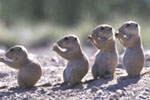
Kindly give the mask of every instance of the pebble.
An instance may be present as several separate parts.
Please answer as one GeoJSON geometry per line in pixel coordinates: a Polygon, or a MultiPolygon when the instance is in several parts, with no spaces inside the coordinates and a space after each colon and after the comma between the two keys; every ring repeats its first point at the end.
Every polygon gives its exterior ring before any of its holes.
{"type": "Polygon", "coordinates": [[[131,91],[127,92],[128,95],[134,97],[134,93],[131,91]]]}
{"type": "Polygon", "coordinates": [[[150,89],[148,88],[145,89],[146,92],[150,92],[150,89]]]}
{"type": "Polygon", "coordinates": [[[122,94],[123,91],[120,89],[119,89],[115,92],[118,94],[122,94]]]}
{"type": "Polygon", "coordinates": [[[45,94],[47,92],[42,88],[40,91],[41,94],[45,94]]]}
{"type": "Polygon", "coordinates": [[[100,100],[102,98],[98,96],[97,96],[93,98],[95,99],[93,100],[100,100]]]}
{"type": "Polygon", "coordinates": [[[114,94],[110,96],[109,100],[119,100],[118,97],[118,95],[116,94],[114,94]]]}
{"type": "Polygon", "coordinates": [[[100,88],[97,93],[100,95],[102,95],[103,92],[100,88]]]}
{"type": "Polygon", "coordinates": [[[94,86],[91,88],[91,92],[96,92],[100,89],[98,87],[94,86]]]}
{"type": "Polygon", "coordinates": [[[59,61],[60,60],[56,57],[53,57],[52,56],[51,61],[54,62],[58,63],[59,61]]]}
{"type": "Polygon", "coordinates": [[[146,99],[146,96],[142,95],[139,95],[138,98],[141,99],[146,99]]]}
{"type": "MultiPolygon", "coordinates": [[[[79,100],[109,100],[107,99],[112,100],[128,100],[136,98],[135,100],[141,100],[145,99],[150,100],[150,98],[148,98],[150,93],[149,82],[150,84],[150,79],[147,74],[147,76],[143,76],[141,77],[145,77],[140,79],[139,82],[132,84],[130,84],[131,81],[131,83],[135,81],[136,80],[125,80],[119,83],[119,81],[117,84],[112,82],[105,83],[105,80],[98,80],[90,83],[90,85],[88,84],[86,84],[84,88],[80,88],[80,86],[78,86],[75,88],[69,88],[63,89],[62,87],[56,86],[45,87],[34,89],[28,91],[24,90],[24,91],[19,90],[11,91],[7,89],[0,89],[0,100],[1,100],[2,97],[2,100],[15,100],[13,99],[22,100],[37,100],[35,99],[44,100],[64,100],[70,98],[70,99],[79,100]],[[103,82],[104,82],[104,84],[99,84],[103,82]],[[144,82],[143,79],[146,79],[144,82]],[[142,87],[140,88],[137,87],[142,87]],[[115,89],[115,93],[114,91],[115,89]]],[[[60,67],[53,70],[44,70],[44,76],[42,80],[38,82],[41,84],[44,82],[48,82],[46,81],[49,80],[54,84],[53,82],[57,83],[62,82],[62,73],[61,73],[64,68],[60,67]],[[59,76],[60,74],[61,76],[61,77],[59,76]]],[[[5,77],[1,76],[3,75],[3,70],[0,74],[1,78],[2,81],[0,85],[4,85],[5,82],[7,86],[8,83],[14,84],[16,87],[17,82],[16,77],[17,79],[16,72],[14,71],[9,71],[9,73],[5,77]]],[[[56,67],[57,62],[59,62],[58,65],[62,67],[62,63],[66,63],[62,60],[60,60],[57,56],[55,59],[55,57],[51,59],[54,62],[53,67],[56,67]]],[[[117,69],[117,71],[119,75],[123,72],[123,73],[125,72],[121,69],[117,69]]],[[[51,60],[44,57],[41,57],[43,58],[39,61],[51,60]]],[[[53,62],[50,61],[50,63],[47,63],[48,65],[53,62]]],[[[113,80],[117,81],[116,79],[113,80]]]]}
{"type": "Polygon", "coordinates": [[[0,78],[2,78],[6,76],[8,76],[8,74],[6,73],[4,73],[0,71],[0,78]]]}

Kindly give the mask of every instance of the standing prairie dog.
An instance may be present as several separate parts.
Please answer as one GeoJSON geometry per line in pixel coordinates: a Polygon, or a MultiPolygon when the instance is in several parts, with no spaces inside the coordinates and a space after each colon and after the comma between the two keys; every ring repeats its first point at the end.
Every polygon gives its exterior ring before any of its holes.
{"type": "Polygon", "coordinates": [[[9,67],[14,68],[19,70],[17,79],[18,81],[19,87],[22,88],[29,88],[33,87],[40,78],[42,73],[41,69],[41,65],[37,62],[33,60],[30,59],[28,55],[28,52],[26,48],[20,45],[16,45],[16,46],[10,48],[5,54],[5,55],[8,59],[0,58],[0,61],[4,63],[9,66],[9,67]],[[8,60],[9,58],[11,60],[8,60]]]}
{"type": "Polygon", "coordinates": [[[116,33],[116,36],[120,42],[126,49],[123,59],[123,63],[127,73],[128,73],[128,76],[134,78],[132,77],[140,76],[140,73],[144,65],[144,56],[142,43],[140,31],[140,27],[137,23],[132,21],[127,21],[129,22],[125,22],[119,29],[119,33],[116,33]]]}
{"type": "Polygon", "coordinates": [[[93,34],[89,36],[90,43],[91,42],[97,49],[98,47],[98,51],[97,51],[94,64],[92,68],[92,74],[94,78],[94,79],[101,78],[107,79],[108,78],[113,78],[114,76],[115,68],[117,67],[118,63],[118,58],[119,60],[118,53],[115,43],[115,39],[113,35],[114,35],[114,28],[113,30],[112,26],[104,24],[105,25],[100,25],[95,28],[92,33],[93,34]]]}
{"type": "Polygon", "coordinates": [[[89,68],[89,64],[88,59],[84,53],[83,52],[80,46],[80,43],[78,37],[73,35],[68,35],[64,37],[55,44],[54,45],[53,50],[56,52],[62,57],[68,61],[67,66],[64,71],[63,73],[64,83],[74,85],[80,83],[82,79],[87,73],[89,68]]]}

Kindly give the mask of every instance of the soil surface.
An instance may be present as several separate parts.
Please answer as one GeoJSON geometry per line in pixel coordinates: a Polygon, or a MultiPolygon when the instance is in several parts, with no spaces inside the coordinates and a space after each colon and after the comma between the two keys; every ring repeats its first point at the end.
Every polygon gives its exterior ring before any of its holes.
{"type": "MultiPolygon", "coordinates": [[[[17,70],[10,68],[4,64],[0,62],[0,88],[1,86],[0,93],[0,100],[146,100],[150,100],[150,75],[149,73],[144,75],[143,76],[131,79],[132,78],[127,78],[123,80],[119,79],[127,75],[125,70],[123,69],[122,60],[120,60],[120,65],[116,68],[115,77],[113,80],[107,79],[109,80],[103,79],[95,80],[95,81],[84,84],[80,84],[75,86],[64,86],[56,85],[63,82],[63,76],[62,78],[63,71],[67,62],[55,53],[50,50],[50,48],[45,48],[43,49],[32,49],[28,51],[31,52],[30,56],[31,56],[38,60],[42,65],[42,69],[43,73],[41,79],[37,82],[36,86],[40,87],[34,87],[31,89],[20,89],[18,88],[17,79],[17,70]],[[41,86],[39,85],[46,84],[48,85],[46,86],[41,86]]],[[[145,65],[143,69],[142,73],[146,71],[146,70],[150,70],[150,51],[146,50],[145,51],[145,65]]],[[[91,67],[92,65],[94,60],[94,56],[93,56],[96,51],[92,49],[88,48],[84,48],[84,50],[87,54],[89,58],[90,64],[91,67]]],[[[89,70],[88,74],[84,77],[82,81],[84,81],[92,79],[91,70],[89,70]]],[[[120,55],[120,59],[122,58],[120,55]]]]}

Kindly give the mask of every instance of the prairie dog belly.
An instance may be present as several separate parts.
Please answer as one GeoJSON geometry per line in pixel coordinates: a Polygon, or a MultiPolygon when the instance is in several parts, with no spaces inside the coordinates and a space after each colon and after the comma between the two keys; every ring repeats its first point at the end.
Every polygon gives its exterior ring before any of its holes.
{"type": "Polygon", "coordinates": [[[25,66],[21,69],[19,70],[18,75],[19,80],[21,78],[22,81],[30,82],[34,82],[33,83],[37,81],[41,76],[42,73],[41,68],[40,66],[36,66],[32,65],[34,66],[25,66]]]}
{"type": "Polygon", "coordinates": [[[79,61],[71,61],[69,62],[68,63],[66,69],[66,80],[69,81],[71,79],[69,78],[73,76],[72,75],[73,73],[71,72],[74,72],[80,69],[77,68],[80,66],[79,61]]]}
{"type": "Polygon", "coordinates": [[[139,74],[140,74],[141,71],[143,67],[144,63],[144,59],[143,50],[140,48],[136,49],[138,48],[134,49],[134,48],[131,49],[127,48],[123,58],[123,61],[124,67],[129,75],[131,76],[135,76],[139,74]]]}
{"type": "Polygon", "coordinates": [[[69,81],[71,80],[69,79],[80,80],[81,80],[86,73],[87,73],[88,69],[88,63],[86,64],[84,60],[83,62],[80,58],[80,60],[72,61],[68,62],[67,66],[65,70],[67,71],[65,71],[66,75],[65,73],[66,76],[66,80],[69,81]]]}
{"type": "Polygon", "coordinates": [[[118,56],[117,52],[110,52],[100,51],[97,55],[96,57],[95,64],[97,66],[97,70],[99,74],[100,75],[104,75],[106,73],[110,73],[111,76],[112,74],[112,78],[114,76],[115,68],[117,67],[118,61],[118,56]]]}
{"type": "Polygon", "coordinates": [[[113,54],[109,52],[99,51],[96,56],[95,63],[96,65],[100,66],[104,66],[110,63],[111,63],[111,61],[113,58],[112,59],[113,55],[113,54]]]}

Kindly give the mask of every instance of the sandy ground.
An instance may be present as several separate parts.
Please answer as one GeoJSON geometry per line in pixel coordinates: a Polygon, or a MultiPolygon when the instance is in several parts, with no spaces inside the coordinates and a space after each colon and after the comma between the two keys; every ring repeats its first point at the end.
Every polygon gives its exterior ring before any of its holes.
{"type": "MultiPolygon", "coordinates": [[[[103,80],[105,79],[96,80],[92,82],[85,84],[80,84],[73,87],[69,86],[62,86],[58,85],[54,85],[63,82],[62,74],[65,67],[66,61],[64,60],[55,53],[53,52],[48,48],[44,49],[35,50],[33,49],[29,51],[32,52],[34,57],[42,64],[42,67],[43,73],[41,78],[36,85],[37,86],[47,83],[49,84],[49,86],[43,87],[35,87],[29,90],[30,89],[23,89],[25,90],[18,89],[17,78],[16,80],[17,74],[17,70],[15,70],[1,63],[0,64],[0,87],[5,86],[9,86],[3,89],[0,89],[0,100],[146,100],[150,100],[150,74],[147,74],[143,76],[132,79],[128,78],[124,80],[120,80],[119,78],[127,75],[121,64],[119,66],[116,70],[116,74],[114,79],[112,80],[103,80]]],[[[146,62],[143,71],[150,70],[149,65],[150,67],[150,53],[147,49],[147,51],[145,51],[146,62]]],[[[90,62],[91,66],[92,64],[94,59],[92,55],[94,54],[95,50],[84,48],[84,49],[88,55],[90,62]]],[[[92,79],[91,71],[89,70],[88,74],[84,77],[83,81],[87,80],[92,79]]]]}

